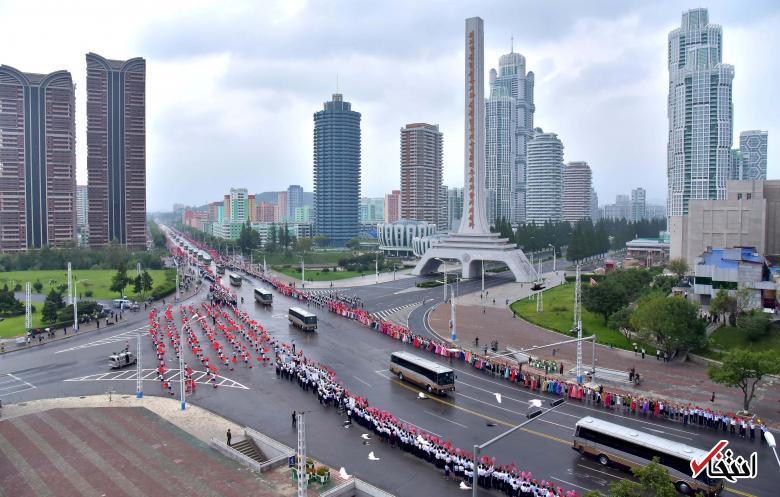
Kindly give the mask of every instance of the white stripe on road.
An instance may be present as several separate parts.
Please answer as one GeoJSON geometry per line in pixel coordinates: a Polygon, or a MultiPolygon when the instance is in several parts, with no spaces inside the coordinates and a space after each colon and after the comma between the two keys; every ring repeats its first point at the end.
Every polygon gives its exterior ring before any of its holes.
{"type": "Polygon", "coordinates": [[[468,428],[467,426],[447,418],[431,412],[427,410],[423,410],[423,412],[427,414],[440,419],[464,428],[468,428]]]}
{"type": "Polygon", "coordinates": [[[574,487],[580,488],[588,492],[592,491],[592,489],[589,489],[573,483],[555,477],[551,477],[549,478],[563,483],[574,487]]]}
{"type": "Polygon", "coordinates": [[[586,466],[579,463],[576,465],[586,470],[596,472],[610,477],[614,479],[618,479],[625,480],[626,478],[603,471],[586,466]]]}
{"type": "Polygon", "coordinates": [[[354,378],[362,383],[368,387],[371,388],[371,385],[365,381],[358,377],[353,375],[353,379],[354,378]]]}
{"type": "MultiPolygon", "coordinates": [[[[103,338],[84,344],[53,352],[56,354],[71,351],[84,349],[119,342],[124,340],[128,341],[138,336],[138,331],[148,328],[148,325],[146,325],[135,329],[122,332],[118,334],[103,338]]],[[[76,337],[80,335],[72,335],[76,337]]]]}
{"type": "MultiPolygon", "coordinates": [[[[132,375],[125,376],[126,371],[113,372],[83,376],[64,380],[68,382],[93,381],[137,381],[137,375],[134,370],[132,375]]],[[[248,390],[250,388],[230,379],[216,374],[219,386],[224,386],[228,388],[235,388],[248,390]]],[[[157,370],[153,369],[143,369],[141,373],[141,379],[144,381],[159,381],[157,377],[157,370]]],[[[176,381],[180,378],[179,369],[168,369],[165,374],[164,380],[168,382],[176,381]]],[[[199,379],[195,381],[198,384],[212,384],[206,377],[208,372],[198,371],[193,371],[193,378],[200,373],[199,379]]]]}

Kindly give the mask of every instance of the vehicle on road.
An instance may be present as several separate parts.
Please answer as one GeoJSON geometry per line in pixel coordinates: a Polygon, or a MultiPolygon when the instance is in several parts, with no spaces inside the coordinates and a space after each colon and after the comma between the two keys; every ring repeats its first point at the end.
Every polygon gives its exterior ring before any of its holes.
{"type": "Polygon", "coordinates": [[[230,273],[229,276],[229,280],[231,285],[240,287],[242,283],[242,277],[239,275],[235,273],[230,273]]]}
{"type": "Polygon", "coordinates": [[[407,352],[392,352],[389,369],[392,373],[397,375],[400,380],[406,380],[426,389],[428,393],[435,393],[444,395],[447,392],[456,390],[454,382],[455,377],[453,369],[407,352]]]}
{"type": "Polygon", "coordinates": [[[270,291],[260,288],[254,288],[254,297],[256,302],[265,305],[272,305],[273,301],[273,295],[270,291]]]}
{"type": "Polygon", "coordinates": [[[217,264],[216,267],[216,273],[219,275],[224,275],[225,271],[225,269],[224,265],[220,264],[217,264]]]}
{"type": "Polygon", "coordinates": [[[298,307],[291,307],[288,311],[288,319],[291,324],[300,328],[305,331],[312,331],[317,329],[317,316],[314,314],[298,307]]]}
{"type": "Polygon", "coordinates": [[[584,417],[576,423],[573,441],[573,448],[583,454],[595,457],[599,463],[605,466],[611,465],[626,470],[646,466],[654,458],[658,458],[660,463],[668,472],[671,480],[679,492],[686,495],[697,495],[701,492],[708,496],[717,496],[723,488],[723,479],[712,479],[701,473],[697,478],[693,478],[690,463],[692,459],[703,461],[707,456],[707,451],[649,434],[644,433],[628,427],[591,417],[584,417]]]}
{"type": "Polygon", "coordinates": [[[128,307],[127,306],[132,302],[130,300],[125,298],[120,298],[122,299],[114,299],[112,302],[112,306],[115,308],[123,309],[128,307]]]}
{"type": "Polygon", "coordinates": [[[113,354],[109,356],[109,364],[112,369],[118,369],[136,363],[136,359],[135,355],[131,352],[127,351],[121,351],[123,352],[113,354]]]}

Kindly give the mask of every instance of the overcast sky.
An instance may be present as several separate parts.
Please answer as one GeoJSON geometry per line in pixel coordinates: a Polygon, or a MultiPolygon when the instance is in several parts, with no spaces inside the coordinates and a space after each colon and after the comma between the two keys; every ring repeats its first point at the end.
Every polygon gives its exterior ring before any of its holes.
{"type": "Polygon", "coordinates": [[[777,86],[780,79],[780,1],[715,1],[702,5],[670,1],[554,1],[520,0],[471,2],[283,0],[278,2],[144,1],[0,1],[0,62],[30,73],[69,69],[77,86],[78,181],[86,184],[85,53],[92,51],[114,60],[140,56],[147,60],[147,193],[149,210],[169,210],[174,202],[199,204],[219,199],[231,186],[243,186],[254,192],[285,189],[291,183],[312,190],[312,116],[335,90],[338,73],[340,90],[362,116],[362,195],[380,196],[399,186],[399,129],[407,122],[437,123],[444,134],[445,184],[463,186],[463,19],[478,15],[485,20],[485,75],[510,48],[510,37],[536,76],[536,126],[558,133],[564,144],[564,161],[585,160],[592,166],[600,204],[613,202],[615,195],[639,186],[647,187],[649,200],[662,201],[666,195],[666,153],[667,33],[679,25],[682,9],[709,6],[710,21],[724,26],[724,62],[735,65],[734,93],[735,130],[758,129],[769,130],[769,178],[780,178],[780,117],[777,86]]]}

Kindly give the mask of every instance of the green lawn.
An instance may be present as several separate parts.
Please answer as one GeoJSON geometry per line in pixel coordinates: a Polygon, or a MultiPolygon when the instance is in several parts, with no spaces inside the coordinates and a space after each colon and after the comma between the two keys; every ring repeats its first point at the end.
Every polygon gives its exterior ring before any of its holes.
{"type": "MultiPolygon", "coordinates": [[[[74,281],[80,281],[76,284],[79,297],[84,296],[86,291],[91,290],[93,299],[102,300],[118,298],[118,293],[109,290],[112,278],[116,270],[73,270],[74,281]]],[[[31,270],[27,271],[0,272],[0,285],[7,284],[12,289],[18,282],[23,288],[26,281],[33,283],[40,281],[43,285],[42,294],[47,294],[51,288],[63,284],[67,285],[67,272],[63,270],[31,270]]],[[[155,287],[165,283],[165,270],[148,270],[153,279],[155,287]]],[[[125,295],[131,296],[133,292],[132,285],[125,288],[125,295]]],[[[136,271],[130,270],[127,275],[134,277],[136,271]]]]}
{"type": "MultiPolygon", "coordinates": [[[[318,270],[310,269],[312,270],[306,269],[305,274],[306,281],[332,281],[362,276],[360,272],[352,271],[332,271],[325,272],[318,270]]],[[[274,271],[281,273],[298,280],[301,278],[300,268],[289,268],[273,267],[274,271]]],[[[374,273],[364,273],[366,278],[374,278],[374,273]]]]}
{"type": "MultiPolygon", "coordinates": [[[[568,283],[545,291],[543,298],[544,310],[540,314],[536,310],[536,301],[526,299],[518,300],[511,304],[511,309],[524,319],[539,326],[571,336],[570,331],[573,326],[573,315],[574,283],[568,283]]],[[[590,312],[583,307],[582,311],[583,331],[584,336],[596,334],[598,343],[607,344],[612,344],[616,347],[626,349],[633,349],[633,347],[620,332],[608,328],[604,325],[602,317],[590,312]]]]}
{"type": "MultiPolygon", "coordinates": [[[[341,250],[337,251],[313,251],[304,253],[304,262],[307,264],[337,264],[340,259],[353,257],[354,253],[348,250],[341,250]]],[[[287,264],[300,266],[301,257],[299,253],[292,252],[286,255],[283,253],[276,253],[264,256],[268,265],[285,265],[287,264]]],[[[256,251],[253,256],[254,263],[262,263],[263,259],[263,255],[261,251],[256,251]]]]}
{"type": "Polygon", "coordinates": [[[722,358],[723,353],[736,348],[744,348],[755,351],[771,350],[780,355],[780,326],[776,325],[771,328],[768,335],[760,340],[753,342],[749,341],[736,327],[726,326],[720,328],[713,333],[710,338],[710,344],[706,348],[698,350],[694,353],[717,360],[722,358]]]}
{"type": "MultiPolygon", "coordinates": [[[[0,338],[10,338],[22,335],[25,333],[24,323],[25,315],[21,315],[19,316],[9,317],[0,322],[0,338]]],[[[41,314],[42,304],[36,305],[36,311],[32,316],[32,327],[43,327],[41,320],[41,314]]]]}

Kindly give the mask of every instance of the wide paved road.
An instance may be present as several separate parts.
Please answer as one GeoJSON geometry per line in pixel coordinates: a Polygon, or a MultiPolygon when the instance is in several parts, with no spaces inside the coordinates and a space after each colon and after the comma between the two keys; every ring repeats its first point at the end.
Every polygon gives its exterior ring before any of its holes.
{"type": "MultiPolygon", "coordinates": [[[[346,319],[319,310],[320,322],[317,333],[305,333],[287,324],[286,309],[301,302],[275,294],[274,308],[266,309],[253,303],[252,283],[245,283],[239,292],[247,302],[242,306],[277,337],[295,341],[308,357],[329,365],[346,387],[415,426],[453,441],[454,446],[468,450],[523,420],[530,400],[538,396],[508,385],[456,363],[457,391],[448,397],[419,399],[417,389],[390,376],[386,370],[390,353],[404,345],[346,319]],[[496,401],[495,392],[503,396],[500,404],[496,401]]],[[[347,471],[401,496],[450,495],[458,490],[430,465],[372,440],[369,446],[363,445],[360,427],[345,428],[334,410],[321,407],[314,395],[301,391],[296,384],[277,379],[272,368],[255,368],[251,371],[240,368],[224,375],[239,384],[230,389],[228,380],[216,390],[202,384],[190,400],[242,425],[249,425],[293,447],[296,436],[289,423],[292,409],[307,410],[307,444],[312,455],[333,467],[345,466],[347,471]],[[374,451],[380,462],[367,461],[368,451],[374,451]]],[[[488,452],[499,460],[532,471],[537,479],[551,479],[564,488],[575,488],[580,495],[591,489],[607,492],[607,484],[627,475],[580,456],[570,448],[570,440],[575,420],[589,414],[702,448],[710,448],[718,438],[713,433],[682,429],[678,425],[628,417],[576,404],[567,404],[492,447],[488,452]]],[[[62,381],[81,377],[108,373],[105,356],[124,345],[124,341],[139,324],[127,323],[108,330],[0,357],[0,388],[13,384],[15,393],[3,396],[4,403],[36,398],[93,394],[111,389],[129,396],[135,392],[135,381],[108,380],[116,375],[107,375],[98,381],[62,381]]],[[[730,495],[773,497],[778,474],[771,452],[765,447],[735,440],[734,447],[741,455],[759,449],[759,479],[734,485],[730,495]]],[[[419,296],[441,299],[441,288],[396,294],[398,290],[414,285],[408,280],[405,287],[397,288],[398,281],[356,291],[376,310],[393,307],[400,302],[423,300],[419,296]]],[[[154,368],[151,341],[145,340],[143,367],[154,368]]],[[[159,382],[146,381],[146,394],[162,394],[159,382]]],[[[464,283],[479,288],[479,282],[464,283]]]]}

